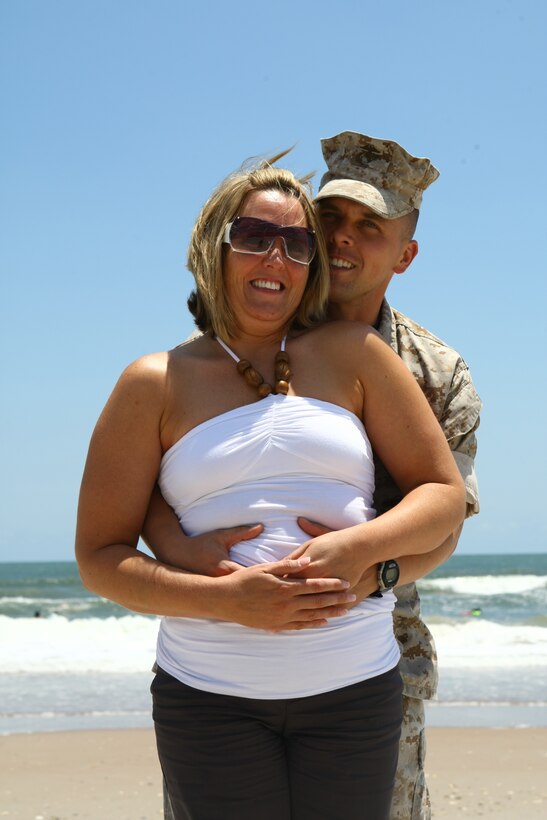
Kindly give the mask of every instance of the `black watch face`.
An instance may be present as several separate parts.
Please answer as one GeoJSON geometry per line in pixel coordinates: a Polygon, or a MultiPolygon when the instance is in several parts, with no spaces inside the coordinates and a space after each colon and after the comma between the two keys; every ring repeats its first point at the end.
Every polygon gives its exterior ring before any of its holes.
{"type": "Polygon", "coordinates": [[[398,579],[399,571],[397,566],[390,567],[385,567],[383,574],[384,583],[389,587],[395,585],[398,579]]]}

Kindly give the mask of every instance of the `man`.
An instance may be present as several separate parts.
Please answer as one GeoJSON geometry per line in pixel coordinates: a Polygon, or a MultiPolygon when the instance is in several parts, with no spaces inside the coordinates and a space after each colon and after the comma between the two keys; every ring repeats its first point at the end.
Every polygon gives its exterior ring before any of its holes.
{"type": "MultiPolygon", "coordinates": [[[[394,274],[401,274],[410,266],[419,249],[413,236],[424,191],[439,175],[429,160],[412,156],[396,143],[346,131],[321,143],[327,166],[316,201],[329,252],[331,280],[329,318],[359,321],[372,325],[403,360],[420,385],[442,427],[464,479],[467,491],[467,515],[478,513],[478,493],[473,466],[476,449],[475,432],[479,424],[480,400],[473,386],[467,366],[456,352],[411,320],[391,308],[384,296],[394,274]]],[[[432,552],[385,562],[366,571],[359,586],[360,597],[395,586],[397,602],[394,613],[395,633],[401,648],[401,671],[404,683],[404,719],[400,745],[399,764],[391,815],[392,820],[425,820],[431,816],[430,803],[423,769],[425,750],[423,701],[433,696],[437,685],[436,656],[432,636],[420,617],[420,602],[414,582],[449,558],[457,543],[459,531],[432,552]]],[[[230,546],[244,537],[255,537],[257,528],[241,527],[215,533],[211,549],[211,571],[229,567],[228,552],[230,546]]],[[[392,508],[402,495],[377,457],[375,503],[378,515],[392,508]]],[[[155,554],[169,563],[167,529],[164,539],[157,518],[153,527],[146,526],[145,538],[155,545],[162,544],[162,553],[154,547],[155,554]]],[[[313,537],[326,531],[319,523],[299,521],[303,529],[313,537]]],[[[165,818],[172,818],[167,801],[165,818]]]]}
{"type": "MultiPolygon", "coordinates": [[[[475,432],[478,426],[481,403],[475,390],[466,364],[458,354],[413,321],[391,308],[385,299],[385,294],[394,274],[404,273],[419,251],[413,236],[423,192],[440,174],[428,160],[413,157],[396,143],[351,132],[345,132],[321,142],[328,169],[322,180],[316,201],[329,252],[331,280],[329,314],[331,318],[361,321],[373,326],[403,360],[420,385],[444,431],[466,485],[468,517],[479,511],[478,491],[473,464],[476,451],[475,432]]],[[[437,683],[436,654],[432,636],[420,616],[420,602],[414,581],[444,562],[452,554],[457,542],[459,531],[433,552],[399,560],[400,575],[395,591],[397,602],[394,613],[394,628],[401,650],[401,671],[404,683],[404,718],[400,747],[398,770],[392,806],[391,820],[425,820],[431,816],[430,802],[423,769],[425,750],[423,702],[435,694],[437,683]]],[[[384,513],[400,500],[402,495],[377,457],[375,504],[378,514],[384,513]]],[[[310,535],[319,535],[323,528],[305,527],[310,535]]]]}

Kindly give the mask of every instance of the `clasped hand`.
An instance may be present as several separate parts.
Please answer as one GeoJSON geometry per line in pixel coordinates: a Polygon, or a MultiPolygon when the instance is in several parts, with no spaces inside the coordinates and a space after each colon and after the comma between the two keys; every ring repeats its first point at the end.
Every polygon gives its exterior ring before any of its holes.
{"type": "Polygon", "coordinates": [[[356,596],[355,606],[378,589],[376,564],[368,565],[361,554],[357,562],[354,551],[349,547],[347,536],[344,530],[334,531],[317,522],[313,522],[306,518],[300,517],[297,522],[301,529],[312,538],[290,554],[289,558],[307,557],[311,558],[310,564],[299,574],[306,578],[331,576],[343,578],[349,582],[349,588],[356,596]]]}
{"type": "MultiPolygon", "coordinates": [[[[301,545],[284,560],[246,568],[230,559],[230,548],[239,542],[256,538],[263,530],[262,524],[248,525],[220,529],[192,537],[186,536],[180,562],[172,562],[193,573],[215,577],[234,575],[243,571],[243,577],[237,578],[238,606],[228,607],[229,614],[223,619],[233,620],[244,625],[268,629],[299,629],[321,626],[327,623],[327,619],[342,615],[377,589],[375,566],[367,568],[357,566],[342,531],[332,531],[320,524],[300,517],[298,523],[302,530],[312,538],[301,545]]],[[[234,583],[221,585],[234,593],[234,583]]]]}

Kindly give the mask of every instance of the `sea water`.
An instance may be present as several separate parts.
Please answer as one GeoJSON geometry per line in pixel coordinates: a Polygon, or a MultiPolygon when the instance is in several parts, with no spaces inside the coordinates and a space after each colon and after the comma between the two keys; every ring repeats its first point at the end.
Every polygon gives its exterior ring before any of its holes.
{"type": "MultiPolygon", "coordinates": [[[[159,618],[132,613],[83,589],[74,562],[48,562],[44,563],[0,563],[0,733],[89,728],[151,727],[149,690],[159,618]]],[[[427,705],[429,725],[477,725],[494,726],[547,725],[547,554],[514,555],[457,555],[419,583],[423,615],[434,636],[438,652],[440,681],[437,698],[427,705]]]]}

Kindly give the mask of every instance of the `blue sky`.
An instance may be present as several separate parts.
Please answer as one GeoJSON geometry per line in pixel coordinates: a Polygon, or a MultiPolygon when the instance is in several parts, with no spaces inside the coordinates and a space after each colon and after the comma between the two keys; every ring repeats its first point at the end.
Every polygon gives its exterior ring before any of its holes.
{"type": "Polygon", "coordinates": [[[143,353],[172,347],[192,331],[185,300],[193,284],[183,262],[190,229],[202,204],[217,182],[246,159],[296,145],[286,164],[298,173],[323,170],[319,139],[348,129],[397,140],[413,154],[429,156],[443,173],[425,196],[417,237],[421,252],[409,271],[392,283],[391,302],[458,349],[468,362],[484,402],[478,460],[483,512],[465,526],[460,552],[546,551],[545,328],[547,142],[546,55],[547,6],[535,0],[463,0],[456,5],[425,0],[386,3],[279,0],[274,4],[132,0],[21,0],[0,3],[1,97],[1,333],[2,351],[0,421],[2,441],[0,560],[71,560],[77,495],[89,437],[98,414],[124,365],[143,353]]]}

